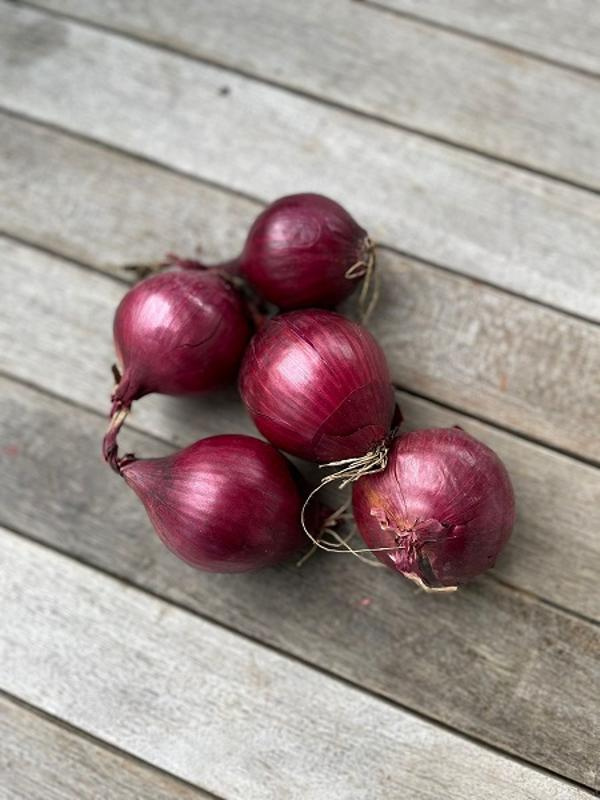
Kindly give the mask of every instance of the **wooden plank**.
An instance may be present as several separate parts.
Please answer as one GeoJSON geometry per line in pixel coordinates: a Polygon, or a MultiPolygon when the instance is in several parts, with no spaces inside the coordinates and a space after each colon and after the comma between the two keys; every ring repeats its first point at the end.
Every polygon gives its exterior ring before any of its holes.
{"type": "Polygon", "coordinates": [[[569,71],[403,17],[387,14],[367,4],[349,4],[348,0],[307,0],[301,3],[282,3],[275,0],[223,1],[216,4],[207,0],[181,0],[174,6],[155,0],[141,0],[135,3],[117,0],[109,5],[88,0],[36,0],[36,4],[230,67],[355,109],[405,127],[596,188],[600,187],[600,82],[593,78],[569,71]]]}
{"type": "MultiPolygon", "coordinates": [[[[381,300],[371,326],[385,346],[395,380],[404,387],[501,424],[561,448],[594,459],[600,451],[600,432],[596,400],[600,393],[600,332],[598,328],[420,263],[385,253],[380,258],[383,281],[381,300]]],[[[8,150],[0,180],[9,201],[0,208],[0,228],[115,274],[122,274],[116,264],[137,259],[153,259],[170,247],[191,251],[194,239],[205,244],[208,258],[234,251],[258,206],[126,157],[49,132],[27,123],[0,116],[0,136],[8,150]]],[[[114,286],[102,312],[89,319],[84,306],[98,303],[92,285],[78,275],[69,305],[82,305],[77,323],[91,342],[110,328],[110,314],[122,291],[114,286]]],[[[10,271],[35,270],[46,293],[64,303],[63,271],[50,278],[53,268],[37,256],[5,244],[6,285],[14,292],[10,271]]],[[[35,295],[25,302],[40,306],[40,298],[29,282],[20,281],[20,290],[35,295]]],[[[106,359],[113,358],[105,348],[103,359],[96,356],[94,367],[106,372],[106,359]]],[[[27,353],[17,359],[22,369],[27,369],[27,353]]],[[[51,310],[44,305],[37,313],[47,317],[51,310]]],[[[24,323],[17,317],[12,326],[24,323]]]]}
{"type": "Polygon", "coordinates": [[[590,318],[600,319],[600,275],[596,262],[600,241],[600,197],[477,156],[286,92],[180,56],[52,18],[31,9],[1,3],[0,35],[3,102],[7,108],[100,140],[246,193],[268,198],[308,188],[337,197],[368,227],[375,239],[440,264],[590,318]]]}
{"type": "Polygon", "coordinates": [[[3,686],[21,698],[176,775],[230,798],[384,798],[409,793],[412,798],[430,798],[443,787],[444,797],[523,798],[538,794],[559,799],[590,796],[584,791],[490,751],[335,680],[39,546],[3,531],[0,551],[5,597],[0,623],[2,650],[0,677],[3,686]]]}
{"type": "MultiPolygon", "coordinates": [[[[529,594],[508,589],[487,577],[451,597],[425,595],[390,572],[372,570],[350,558],[322,555],[313,556],[300,570],[292,564],[259,573],[233,576],[199,573],[173,557],[153,535],[140,503],[97,458],[82,455],[96,451],[104,422],[95,416],[2,380],[0,424],[5,433],[0,452],[0,521],[118,576],[407,707],[576,780],[595,785],[597,764],[596,730],[600,716],[597,683],[600,629],[539,603],[529,594]]],[[[558,537],[540,529],[537,553],[531,553],[529,582],[539,580],[552,595],[561,588],[553,585],[543,544],[558,540],[556,565],[576,588],[575,562],[580,544],[561,523],[558,537]]],[[[519,563],[531,542],[527,500],[531,498],[533,519],[547,496],[527,495],[526,478],[540,466],[530,461],[524,476],[516,476],[522,519],[507,552],[508,563],[519,563]]],[[[162,454],[169,448],[130,430],[126,442],[139,454],[162,454]]],[[[597,599],[592,568],[598,561],[595,522],[589,524],[587,592],[597,599]]],[[[412,424],[447,424],[442,411],[417,405],[409,410],[412,424]]],[[[220,412],[223,431],[235,424],[235,411],[220,412]]],[[[573,503],[583,489],[578,480],[587,476],[573,474],[573,503]]],[[[580,506],[583,515],[600,506],[591,499],[580,506]]],[[[200,413],[195,435],[202,435],[205,417],[200,413]]],[[[487,433],[468,423],[466,428],[478,436],[487,433]]],[[[549,491],[547,515],[551,517],[555,508],[549,491]]],[[[557,472],[564,478],[570,471],[564,463],[557,472]]],[[[557,482],[551,476],[546,483],[554,490],[557,482]]]]}
{"type": "Polygon", "coordinates": [[[596,74],[600,74],[600,51],[598,44],[600,37],[600,8],[595,0],[574,0],[558,3],[553,0],[529,0],[525,3],[506,0],[461,0],[449,3],[444,0],[377,0],[377,4],[475,34],[507,45],[525,50],[551,60],[564,63],[596,74]]]}
{"type": "Polygon", "coordinates": [[[6,800],[99,800],[139,800],[146,797],[155,800],[207,800],[214,796],[188,786],[174,778],[139,763],[121,753],[106,748],[38,714],[28,710],[4,697],[0,697],[0,734],[2,745],[0,752],[0,781],[6,800]]]}

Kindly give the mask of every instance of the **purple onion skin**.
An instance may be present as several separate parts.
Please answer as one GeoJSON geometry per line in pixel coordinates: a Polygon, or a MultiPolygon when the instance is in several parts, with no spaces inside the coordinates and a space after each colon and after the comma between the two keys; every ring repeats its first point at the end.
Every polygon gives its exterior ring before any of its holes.
{"type": "Polygon", "coordinates": [[[301,458],[322,463],[364,455],[388,437],[395,410],[394,394],[388,367],[383,351],[365,328],[333,312],[312,309],[287,313],[269,320],[253,338],[245,356],[240,373],[240,391],[245,404],[259,431],[275,446],[301,458]]]}
{"type": "Polygon", "coordinates": [[[355,290],[360,280],[345,277],[348,269],[358,262],[367,260],[370,245],[367,234],[340,204],[319,194],[303,193],[280,198],[267,207],[255,220],[249,232],[239,263],[240,272],[265,299],[284,310],[312,307],[330,308],[339,304],[355,290]]]}
{"type": "Polygon", "coordinates": [[[199,392],[218,387],[234,380],[244,351],[252,332],[244,300],[228,281],[213,271],[172,269],[144,279],[127,292],[117,309],[114,321],[114,337],[117,354],[124,371],[113,396],[114,408],[129,407],[132,401],[152,392],[175,395],[199,392]]]}
{"type": "Polygon", "coordinates": [[[453,587],[465,583],[491,567],[510,536],[515,521],[515,501],[510,479],[502,462],[492,450],[459,428],[422,430],[405,434],[395,440],[390,451],[386,471],[360,478],[353,486],[353,507],[356,523],[367,546],[371,548],[401,546],[399,550],[374,553],[386,565],[431,588],[453,587]]]}
{"type": "Polygon", "coordinates": [[[141,500],[160,539],[179,558],[202,570],[228,573],[249,571],[280,563],[307,545],[299,520],[304,497],[302,480],[291,464],[272,446],[253,437],[241,435],[221,435],[204,439],[168,457],[128,461],[121,469],[121,475],[141,500]]]}

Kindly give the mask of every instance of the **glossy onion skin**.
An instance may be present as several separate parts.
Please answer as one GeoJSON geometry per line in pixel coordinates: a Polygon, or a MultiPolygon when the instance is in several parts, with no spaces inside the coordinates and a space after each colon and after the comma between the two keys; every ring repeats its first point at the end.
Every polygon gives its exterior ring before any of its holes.
{"type": "Polygon", "coordinates": [[[274,447],[253,437],[241,435],[221,435],[204,439],[166,458],[134,460],[122,467],[121,474],[143,503],[150,519],[161,540],[179,558],[200,569],[212,572],[244,572],[276,564],[299,551],[308,542],[299,523],[303,497],[301,479],[292,466],[274,447]]]}
{"type": "Polygon", "coordinates": [[[114,321],[114,337],[117,354],[124,371],[114,396],[117,406],[129,406],[133,400],[153,392],[173,395],[200,392],[234,381],[242,355],[251,335],[251,327],[243,299],[227,281],[213,271],[172,269],[144,279],[127,292],[117,309],[114,321]]]}
{"type": "Polygon", "coordinates": [[[388,466],[384,472],[363,477],[353,486],[353,507],[356,523],[363,538],[369,548],[403,546],[397,551],[375,553],[383,563],[430,588],[452,587],[464,583],[491,567],[510,536],[515,520],[514,494],[508,474],[502,462],[492,450],[459,428],[421,430],[402,435],[395,440],[389,454],[388,466]]]}
{"type": "Polygon", "coordinates": [[[355,290],[361,279],[345,277],[347,270],[355,264],[366,259],[369,243],[367,234],[341,205],[319,194],[303,193],[280,198],[270,205],[256,218],[249,232],[239,263],[240,272],[265,299],[284,310],[312,307],[330,308],[339,304],[355,290]]]}
{"type": "Polygon", "coordinates": [[[370,333],[363,327],[333,312],[313,309],[286,313],[270,320],[253,338],[246,352],[240,373],[240,393],[257,428],[272,444],[298,457],[322,463],[364,455],[388,437],[394,414],[394,395],[388,366],[382,350],[370,333]]]}

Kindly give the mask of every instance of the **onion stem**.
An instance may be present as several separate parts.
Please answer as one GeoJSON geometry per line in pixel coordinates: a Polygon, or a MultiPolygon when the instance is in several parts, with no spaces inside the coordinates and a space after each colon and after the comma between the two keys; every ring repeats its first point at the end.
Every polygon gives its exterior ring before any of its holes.
{"type": "Polygon", "coordinates": [[[397,432],[393,431],[388,439],[363,456],[335,461],[320,465],[320,468],[342,467],[323,477],[317,487],[310,492],[303,505],[301,512],[301,526],[313,544],[313,548],[297,563],[299,567],[318,548],[328,552],[345,553],[351,553],[360,560],[375,566],[371,560],[364,558],[361,554],[368,553],[396,551],[402,549],[402,545],[396,545],[392,547],[364,548],[355,549],[348,543],[354,532],[344,538],[329,526],[340,518],[348,504],[344,504],[340,509],[325,520],[317,538],[310,532],[306,524],[306,510],[312,498],[328,484],[334,482],[339,482],[338,488],[342,489],[366,475],[370,475],[386,470],[390,442],[397,432]],[[329,534],[333,536],[335,542],[324,542],[323,534],[329,534]]]}
{"type": "Polygon", "coordinates": [[[361,290],[359,295],[358,304],[361,322],[366,325],[379,299],[379,284],[378,273],[376,270],[376,261],[375,244],[368,236],[365,241],[365,257],[352,265],[345,273],[345,277],[350,280],[363,279],[361,290]]]}
{"type": "Polygon", "coordinates": [[[121,428],[130,411],[130,406],[124,406],[117,409],[113,414],[103,440],[103,454],[105,459],[114,471],[120,474],[122,468],[126,463],[130,463],[134,458],[132,454],[128,454],[123,457],[119,457],[117,438],[121,428]]]}

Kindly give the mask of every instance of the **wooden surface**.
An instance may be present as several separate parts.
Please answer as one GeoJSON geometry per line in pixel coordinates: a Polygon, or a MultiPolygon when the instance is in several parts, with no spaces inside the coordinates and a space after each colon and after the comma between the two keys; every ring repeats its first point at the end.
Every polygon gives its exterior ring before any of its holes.
{"type": "Polygon", "coordinates": [[[600,187],[600,85],[597,81],[524,56],[520,57],[483,42],[470,41],[406,18],[382,13],[366,4],[356,4],[349,15],[347,0],[305,0],[301,3],[282,3],[277,0],[222,0],[218,4],[204,0],[179,0],[177,16],[168,4],[155,0],[98,3],[93,0],[36,0],[36,4],[139,37],[339,104],[388,121],[405,129],[415,130],[545,172],[596,188],[600,187]],[[310,47],[295,47],[299,39],[310,43],[310,47]],[[577,103],[577,114],[573,114],[574,97],[577,103]],[[181,26],[179,15],[188,21],[181,26]],[[230,47],[234,36],[237,46],[230,47]]]}
{"type": "Polygon", "coordinates": [[[70,728],[7,698],[0,696],[0,732],[2,743],[0,751],[0,785],[14,797],[21,797],[30,800],[99,800],[140,800],[145,797],[154,800],[171,800],[175,797],[185,800],[211,800],[214,796],[190,786],[186,786],[183,782],[111,749],[104,744],[100,745],[70,728]]]}
{"type": "MultiPolygon", "coordinates": [[[[154,797],[209,798],[580,798],[600,789],[600,593],[596,585],[600,558],[600,269],[600,91],[597,5],[589,0],[566,4],[423,0],[287,4],[264,0],[242,3],[52,0],[24,4],[0,1],[0,603],[0,786],[10,800],[154,797]],[[382,299],[371,327],[387,352],[408,428],[459,424],[498,450],[514,478],[519,510],[516,532],[494,571],[451,597],[429,597],[392,574],[334,555],[241,577],[199,574],[162,548],[135,498],[101,461],[98,451],[110,389],[111,315],[128,284],[119,264],[202,248],[206,260],[232,256],[261,205],[279,194],[306,189],[325,191],[343,202],[385,247],[381,249],[382,299]]],[[[160,454],[211,433],[253,430],[232,389],[201,399],[146,398],[137,405],[122,440],[142,455],[160,454]]]]}
{"type": "Polygon", "coordinates": [[[377,240],[421,258],[600,321],[600,272],[597,268],[600,197],[389,125],[333,107],[205,63],[2,1],[0,44],[4,105],[10,110],[135,153],[146,158],[263,200],[307,187],[344,198],[377,240]]]}
{"type": "Polygon", "coordinates": [[[411,776],[411,797],[435,798],[443,785],[445,797],[525,798],[537,793],[573,799],[582,793],[427,722],[228,631],[5,531],[0,562],[5,577],[0,672],[5,689],[113,744],[119,744],[138,757],[229,797],[298,798],[328,796],[352,800],[361,795],[384,800],[405,790],[407,773],[411,776]],[[447,782],[445,764],[453,764],[452,782],[447,782]],[[357,756],[366,768],[357,770],[357,756]],[[477,779],[485,774],[487,788],[477,779]],[[63,686],[72,687],[66,697],[63,686]]]}
{"type": "Polygon", "coordinates": [[[456,0],[449,2],[442,0],[376,0],[381,6],[450,28],[459,33],[469,33],[481,38],[506,45],[512,50],[520,50],[568,66],[576,67],[594,74],[600,74],[600,49],[597,44],[600,33],[600,8],[597,3],[586,0],[570,0],[566,3],[553,0],[529,0],[525,3],[512,0],[456,0]]]}

